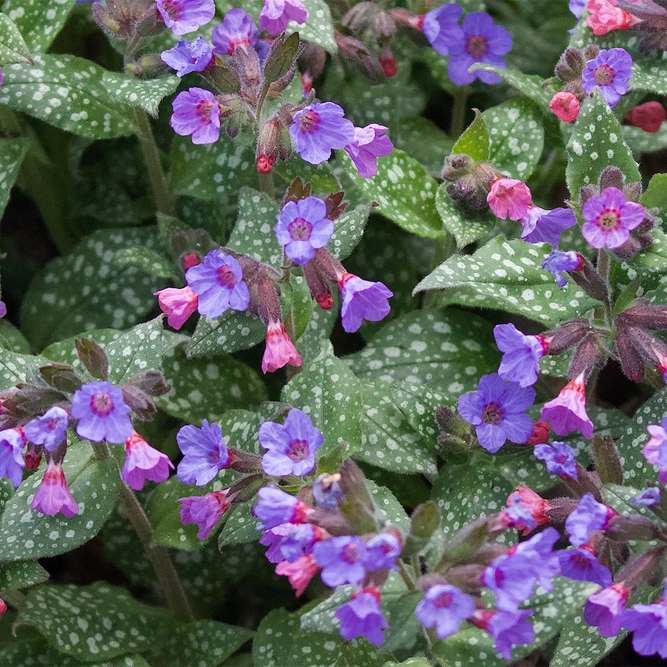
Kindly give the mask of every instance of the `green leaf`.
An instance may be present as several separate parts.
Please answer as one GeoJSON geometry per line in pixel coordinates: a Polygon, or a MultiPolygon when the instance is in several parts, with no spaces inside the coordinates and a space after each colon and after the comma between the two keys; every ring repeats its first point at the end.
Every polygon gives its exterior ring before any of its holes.
{"type": "Polygon", "coordinates": [[[143,604],[132,599],[128,591],[102,582],[97,582],[87,586],[53,586],[34,589],[27,596],[18,618],[17,625],[32,625],[63,653],[87,662],[100,662],[133,651],[143,651],[156,645],[168,632],[168,616],[165,610],[143,604]]]}
{"type": "Polygon", "coordinates": [[[470,213],[463,214],[458,208],[447,192],[447,183],[443,183],[438,189],[436,197],[436,207],[448,232],[454,236],[459,250],[492,232],[498,222],[489,212],[474,216],[470,213]]]}
{"type": "Polygon", "coordinates": [[[105,71],[102,78],[102,83],[111,98],[120,103],[134,107],[140,107],[153,116],[157,118],[159,105],[163,98],[172,93],[177,89],[180,79],[176,76],[166,76],[155,79],[137,79],[130,75],[109,71],[105,71]]]}
{"type": "Polygon", "coordinates": [[[543,118],[539,108],[530,99],[518,98],[486,110],[482,115],[489,130],[489,162],[497,169],[511,177],[526,180],[533,172],[541,156],[544,144],[544,131],[543,118]]]}
{"type": "Polygon", "coordinates": [[[47,581],[49,577],[49,573],[35,560],[27,560],[4,563],[0,564],[0,590],[16,590],[33,586],[47,581]]]}
{"type": "Polygon", "coordinates": [[[18,384],[26,381],[28,374],[32,372],[33,376],[38,374],[38,367],[49,361],[45,358],[17,353],[3,347],[0,351],[0,391],[5,391],[13,388],[18,384]]]}
{"type": "Polygon", "coordinates": [[[49,557],[68,552],[86,542],[96,535],[114,507],[119,491],[119,472],[116,462],[111,457],[99,462],[94,459],[88,442],[76,439],[68,449],[63,468],[70,491],[79,506],[79,514],[67,519],[64,515],[49,516],[30,510],[30,504],[40,484],[45,464],[41,464],[40,471],[26,479],[6,505],[0,518],[0,559],[10,561],[49,557]]]}
{"type": "Polygon", "coordinates": [[[609,166],[615,166],[622,170],[627,182],[641,182],[641,175],[630,151],[624,142],[620,124],[598,90],[594,95],[586,100],[582,107],[567,145],[569,156],[566,177],[571,198],[577,201],[581,187],[588,184],[596,184],[602,171],[609,166]]]}
{"type": "Polygon", "coordinates": [[[361,240],[372,208],[370,204],[365,204],[352,209],[347,209],[335,222],[335,227],[334,232],[328,246],[328,250],[338,259],[342,261],[349,256],[361,240]]]}
{"type": "Polygon", "coordinates": [[[286,75],[294,63],[299,49],[299,37],[298,33],[294,33],[288,37],[280,36],[273,43],[264,63],[263,68],[265,82],[271,83],[286,75]]]}
{"type": "Polygon", "coordinates": [[[401,118],[397,129],[390,134],[395,147],[401,149],[421,164],[431,176],[441,178],[445,158],[452,152],[453,143],[447,134],[431,121],[421,116],[406,116],[401,118]]]}
{"type": "Polygon", "coordinates": [[[239,312],[228,310],[220,317],[214,320],[203,317],[199,318],[195,331],[186,350],[187,357],[197,357],[218,354],[226,354],[252,347],[265,338],[266,328],[262,320],[258,317],[245,312],[239,312]]]}
{"type": "Polygon", "coordinates": [[[159,253],[146,247],[136,247],[132,248],[125,248],[118,251],[115,256],[115,262],[122,266],[133,266],[150,275],[163,278],[176,278],[175,272],[170,263],[159,253]]]}
{"type": "Polygon", "coordinates": [[[422,310],[406,314],[383,327],[362,351],[346,356],[344,360],[356,375],[364,382],[384,381],[389,382],[405,381],[425,386],[443,395],[447,403],[456,401],[460,393],[475,388],[480,376],[497,368],[499,361],[499,354],[493,344],[491,325],[486,321],[470,313],[448,308],[446,311],[422,310]]]}
{"type": "Polygon", "coordinates": [[[162,366],[166,380],[172,384],[172,390],[167,394],[154,400],[156,405],[175,417],[197,424],[203,419],[214,421],[218,420],[226,410],[237,408],[251,408],[266,399],[266,390],[263,382],[249,366],[229,356],[217,359],[187,359],[183,351],[180,349],[165,358],[162,366]]]}
{"type": "Polygon", "coordinates": [[[11,189],[17,178],[23,161],[30,145],[26,139],[0,139],[0,217],[3,214],[9,199],[11,189]]]}
{"type": "Polygon", "coordinates": [[[334,26],[329,7],[324,0],[303,0],[303,5],[306,7],[308,14],[305,24],[302,25],[290,20],[286,33],[298,32],[302,40],[314,43],[323,48],[333,55],[337,54],[337,47],[334,36],[334,26]]]}
{"type": "Polygon", "coordinates": [[[70,12],[75,4],[75,0],[7,0],[1,10],[13,20],[25,40],[29,49],[34,53],[46,51],[62,28],[70,12]]]}
{"type": "Polygon", "coordinates": [[[646,132],[640,128],[627,125],[621,125],[624,139],[626,143],[635,155],[639,155],[658,152],[667,147],[667,125],[663,124],[657,133],[650,133],[646,132]]]}
{"type": "Polygon", "coordinates": [[[229,515],[223,526],[223,528],[219,535],[218,542],[220,550],[229,545],[234,545],[255,542],[259,539],[262,533],[257,529],[261,522],[252,515],[251,510],[254,503],[248,502],[236,506],[229,511],[229,515]]]}
{"type": "Polygon", "coordinates": [[[644,269],[654,272],[662,272],[667,271],[667,236],[661,229],[656,227],[651,232],[653,239],[653,243],[647,248],[640,252],[631,259],[627,261],[627,266],[640,270],[644,269]]]}
{"type": "Polygon", "coordinates": [[[16,25],[6,13],[0,13],[0,67],[10,64],[17,63],[31,63],[32,60],[29,49],[16,25]]]}
{"type": "Polygon", "coordinates": [[[526,74],[512,67],[503,69],[484,63],[477,63],[471,66],[470,72],[480,70],[494,73],[501,77],[505,82],[516,89],[536,104],[541,107],[544,112],[549,113],[549,107],[548,106],[551,99],[551,94],[543,88],[543,80],[540,76],[526,74]]]}
{"type": "Polygon", "coordinates": [[[444,234],[441,221],[435,207],[436,182],[428,175],[420,164],[395,148],[391,155],[378,159],[378,174],[370,179],[360,177],[349,156],[341,151],[337,156],[337,161],[357,187],[370,199],[378,202],[380,212],[401,227],[418,236],[426,238],[442,238],[444,234]]]}
{"type": "Polygon", "coordinates": [[[647,187],[640,200],[642,205],[648,208],[656,207],[657,208],[667,207],[667,174],[655,174],[651,179],[647,187]]]}
{"type": "Polygon", "coordinates": [[[339,190],[340,186],[328,162],[324,162],[317,165],[313,165],[304,161],[297,153],[293,153],[287,161],[280,161],[275,163],[273,171],[290,185],[298,176],[305,183],[310,183],[314,193],[330,193],[339,190]]]}
{"type": "Polygon", "coordinates": [[[490,140],[487,125],[483,116],[478,112],[474,120],[458,139],[452,150],[452,154],[467,154],[474,160],[480,162],[485,162],[489,160],[490,140]]]}
{"type": "Polygon", "coordinates": [[[156,245],[157,235],[155,227],[117,230],[100,230],[81,241],[67,256],[53,260],[35,276],[22,304],[21,317],[22,330],[31,343],[40,349],[51,343],[87,330],[107,327],[121,329],[129,327],[145,318],[148,313],[156,308],[157,300],[153,293],[166,285],[164,281],[145,274],[133,266],[120,266],[114,259],[116,252],[123,248],[156,245]]]}
{"type": "Polygon", "coordinates": [[[22,354],[28,354],[30,351],[30,347],[29,343],[17,328],[8,321],[3,318],[0,322],[0,347],[10,351],[22,354]]]}
{"type": "Polygon", "coordinates": [[[646,58],[635,58],[632,67],[632,74],[628,86],[629,90],[637,90],[653,92],[659,95],[667,95],[667,68],[664,61],[646,58]]]}
{"type": "Polygon", "coordinates": [[[470,256],[454,256],[439,266],[415,288],[414,293],[436,289],[443,290],[441,304],[459,304],[471,306],[488,306],[490,300],[497,309],[522,315],[550,327],[556,326],[564,320],[581,316],[593,306],[594,302],[575,285],[569,284],[562,289],[556,286],[552,275],[540,266],[545,255],[544,244],[530,244],[520,240],[507,241],[503,236],[498,236],[470,256]]]}

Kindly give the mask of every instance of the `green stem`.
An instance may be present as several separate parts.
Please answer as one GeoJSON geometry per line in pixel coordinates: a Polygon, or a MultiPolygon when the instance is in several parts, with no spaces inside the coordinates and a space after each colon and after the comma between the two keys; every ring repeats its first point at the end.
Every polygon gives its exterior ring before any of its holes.
{"type": "Polygon", "coordinates": [[[453,93],[454,102],[453,102],[451,126],[450,127],[450,135],[452,139],[457,140],[464,131],[465,115],[467,109],[468,87],[462,87],[456,89],[453,93]]]}
{"type": "Polygon", "coordinates": [[[17,590],[5,590],[0,592],[0,598],[13,607],[18,611],[20,611],[24,605],[26,597],[23,593],[17,590]]]}
{"type": "Polygon", "coordinates": [[[397,563],[399,567],[399,573],[404,582],[409,590],[415,590],[416,586],[414,580],[405,564],[401,558],[397,559],[397,563]]]}
{"type": "MultiPolygon", "coordinates": [[[[120,498],[125,507],[128,519],[143,544],[146,553],[154,568],[160,589],[166,600],[168,606],[178,621],[185,622],[191,622],[195,619],[185,592],[166,547],[152,543],[152,528],[148,518],[135,494],[125,483],[121,483],[120,498]]],[[[94,454],[98,460],[103,460],[109,457],[109,451],[107,445],[103,443],[92,443],[94,454]]]]}
{"type": "MultiPolygon", "coordinates": [[[[613,315],[611,305],[610,282],[609,283],[610,269],[610,258],[608,253],[603,248],[598,250],[598,254],[596,270],[606,285],[607,291],[604,304],[604,314],[607,325],[611,328],[613,325],[613,315]]],[[[596,318],[598,315],[597,308],[595,312],[596,318]]],[[[603,314],[601,311],[599,315],[603,314]]]]}
{"type": "Polygon", "coordinates": [[[135,112],[138,129],[137,133],[155,200],[157,212],[168,215],[175,216],[175,200],[169,188],[161,163],[159,150],[155,142],[148,117],[144,110],[136,107],[135,112]]]}
{"type": "Polygon", "coordinates": [[[259,188],[260,192],[264,192],[272,198],[275,196],[275,188],[273,176],[273,172],[263,173],[258,172],[258,180],[259,188]]]}

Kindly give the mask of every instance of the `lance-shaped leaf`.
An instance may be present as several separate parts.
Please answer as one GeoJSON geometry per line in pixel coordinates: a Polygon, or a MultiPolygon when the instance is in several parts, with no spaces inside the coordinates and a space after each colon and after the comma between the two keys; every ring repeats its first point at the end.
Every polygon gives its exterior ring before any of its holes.
{"type": "Polygon", "coordinates": [[[8,0],[4,4],[2,10],[7,16],[15,22],[16,26],[25,40],[29,49],[34,53],[46,51],[64,25],[70,12],[75,4],[75,0],[8,0]]]}
{"type": "Polygon", "coordinates": [[[9,200],[11,189],[17,178],[23,161],[29,148],[29,141],[20,137],[19,139],[0,139],[0,217],[3,213],[9,200]]]}
{"type": "Polygon", "coordinates": [[[175,76],[166,76],[155,79],[139,79],[120,73],[105,71],[102,78],[102,83],[111,98],[120,103],[134,107],[140,107],[153,116],[157,117],[159,105],[163,98],[175,91],[179,84],[179,78],[175,76]]]}
{"type": "Polygon", "coordinates": [[[32,61],[29,49],[16,25],[6,13],[0,13],[0,66],[16,63],[31,63],[32,61]]]}
{"type": "Polygon", "coordinates": [[[489,157],[490,141],[487,125],[483,116],[478,110],[475,110],[475,119],[462,134],[457,141],[452,150],[452,154],[464,154],[468,155],[474,160],[480,162],[488,161],[489,157]]]}

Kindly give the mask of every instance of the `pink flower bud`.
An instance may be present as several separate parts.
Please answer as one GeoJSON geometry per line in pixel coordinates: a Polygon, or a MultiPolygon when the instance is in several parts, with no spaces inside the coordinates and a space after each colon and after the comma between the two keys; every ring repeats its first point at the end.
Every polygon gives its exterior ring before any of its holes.
{"type": "Polygon", "coordinates": [[[588,0],[586,8],[589,14],[587,21],[588,26],[591,27],[595,35],[603,35],[614,30],[628,30],[637,22],[636,18],[616,5],[618,0],[588,0]]]}
{"type": "Polygon", "coordinates": [[[198,265],[201,263],[201,259],[197,253],[189,253],[184,256],[182,262],[183,268],[186,272],[190,268],[198,265]]]}
{"type": "Polygon", "coordinates": [[[500,219],[508,219],[517,221],[527,215],[529,206],[532,204],[532,195],[527,185],[519,180],[502,177],[496,179],[492,182],[490,191],[487,197],[487,201],[493,213],[500,219]]]}
{"type": "Polygon", "coordinates": [[[578,116],[580,109],[580,103],[577,97],[573,94],[569,92],[560,92],[555,94],[549,104],[549,107],[556,116],[561,120],[569,123],[574,121],[578,116]]]}
{"type": "Polygon", "coordinates": [[[316,563],[313,555],[309,554],[300,557],[294,562],[283,561],[278,564],[275,569],[276,574],[289,577],[287,578],[295,591],[296,597],[300,597],[303,593],[311,580],[320,568],[316,563]]]}
{"type": "MultiPolygon", "coordinates": [[[[7,610],[7,605],[4,600],[0,598],[0,616],[4,614],[7,610]]],[[[1,81],[0,84],[1,86],[1,81]]]]}
{"type": "Polygon", "coordinates": [[[384,73],[386,77],[394,77],[397,73],[397,63],[393,53],[387,46],[380,53],[378,57],[380,63],[382,67],[384,73]]]}
{"type": "Polygon", "coordinates": [[[665,109],[659,102],[651,101],[634,107],[626,115],[625,120],[631,125],[639,128],[649,133],[657,133],[660,129],[662,124],[667,118],[667,113],[665,109]]]}
{"type": "Polygon", "coordinates": [[[550,427],[548,423],[544,421],[538,421],[534,423],[532,434],[526,443],[528,445],[534,445],[546,443],[548,440],[550,432],[550,427]]]}
{"type": "Polygon", "coordinates": [[[266,343],[265,352],[262,361],[262,369],[264,373],[273,372],[283,367],[288,364],[298,367],[302,365],[302,357],[297,351],[293,343],[289,337],[282,323],[278,321],[270,321],[267,326],[266,343]]]}
{"type": "Polygon", "coordinates": [[[181,328],[187,319],[197,310],[198,302],[198,295],[194,293],[190,287],[178,288],[168,288],[155,293],[158,297],[159,304],[162,311],[168,316],[167,320],[170,326],[177,330],[181,328]]]}

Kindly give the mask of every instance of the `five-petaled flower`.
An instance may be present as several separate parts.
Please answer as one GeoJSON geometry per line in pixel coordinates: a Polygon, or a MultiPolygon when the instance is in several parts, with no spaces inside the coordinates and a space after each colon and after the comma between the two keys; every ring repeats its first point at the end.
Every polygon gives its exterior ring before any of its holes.
{"type": "Polygon", "coordinates": [[[274,231],[280,244],[284,246],[287,257],[297,264],[304,264],[312,260],[317,249],[326,246],[329,242],[334,231],[334,224],[327,216],[327,207],[324,201],[316,197],[309,196],[295,202],[291,201],[287,202],[280,211],[274,231]]]}
{"type": "Polygon", "coordinates": [[[303,3],[299,0],[264,0],[264,4],[260,13],[260,28],[267,31],[271,35],[278,35],[286,30],[290,20],[294,20],[298,24],[302,24],[308,19],[308,13],[303,3]]]}
{"type": "Polygon", "coordinates": [[[170,122],[172,128],[178,135],[185,136],[192,135],[192,143],[197,144],[211,144],[218,140],[220,132],[220,125],[221,107],[212,92],[201,88],[194,87],[186,91],[180,92],[172,102],[173,112],[170,122]]]}
{"type": "Polygon", "coordinates": [[[121,389],[105,381],[87,383],[74,392],[72,399],[71,416],[78,420],[75,432],[81,437],[96,442],[104,441],[114,444],[124,444],[133,431],[132,422],[129,416],[131,409],[125,402],[121,389]]]}
{"type": "Polygon", "coordinates": [[[343,149],[355,139],[355,129],[353,123],[344,117],[344,110],[338,105],[332,102],[312,103],[295,113],[289,131],[294,142],[297,153],[307,162],[317,165],[329,159],[333,149],[343,149]]]}
{"type": "Polygon", "coordinates": [[[643,222],[646,212],[642,205],[631,201],[627,201],[625,194],[616,187],[607,187],[601,194],[590,197],[583,207],[583,216],[585,221],[582,227],[582,233],[587,242],[594,248],[599,249],[606,247],[613,249],[621,246],[630,238],[630,231],[634,230],[643,222]]]}
{"type": "Polygon", "coordinates": [[[195,31],[200,27],[207,24],[213,19],[215,12],[215,7],[214,0],[156,0],[157,9],[167,27],[171,29],[176,35],[181,35],[195,31]]]}
{"type": "Polygon", "coordinates": [[[608,50],[602,49],[594,59],[588,61],[582,73],[582,86],[587,93],[592,93],[595,87],[599,87],[601,93],[611,108],[615,107],[623,96],[628,90],[628,82],[633,74],[632,70],[633,60],[629,53],[621,48],[613,48],[608,50]]]}
{"type": "Polygon", "coordinates": [[[221,470],[229,466],[233,460],[225,443],[220,426],[215,423],[209,424],[204,418],[201,428],[191,425],[184,426],[177,432],[177,443],[184,457],[178,465],[177,476],[184,484],[195,484],[200,487],[208,484],[221,470]]]}

